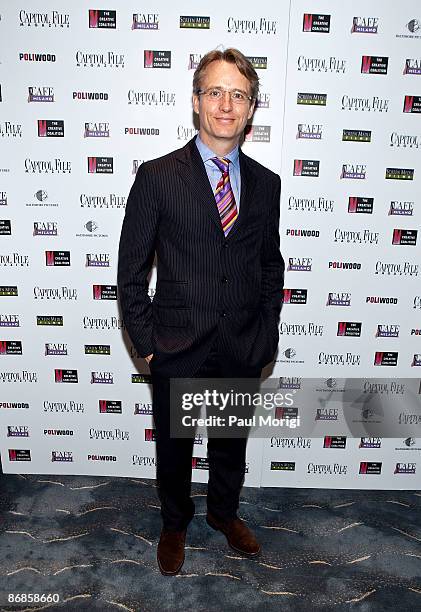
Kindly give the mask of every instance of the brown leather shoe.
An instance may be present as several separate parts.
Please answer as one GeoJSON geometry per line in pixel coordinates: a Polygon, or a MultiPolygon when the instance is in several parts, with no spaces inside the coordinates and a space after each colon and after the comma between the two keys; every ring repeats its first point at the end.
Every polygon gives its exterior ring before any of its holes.
{"type": "Polygon", "coordinates": [[[229,546],[236,551],[251,557],[257,556],[260,552],[261,548],[259,543],[251,531],[240,518],[238,518],[223,522],[216,519],[208,512],[206,519],[207,523],[214,529],[222,532],[226,536],[229,546]]]}
{"type": "Polygon", "coordinates": [[[186,530],[180,531],[169,531],[162,529],[157,549],[157,560],[160,571],[164,575],[174,575],[179,572],[184,562],[185,555],[184,550],[186,534],[186,530]]]}

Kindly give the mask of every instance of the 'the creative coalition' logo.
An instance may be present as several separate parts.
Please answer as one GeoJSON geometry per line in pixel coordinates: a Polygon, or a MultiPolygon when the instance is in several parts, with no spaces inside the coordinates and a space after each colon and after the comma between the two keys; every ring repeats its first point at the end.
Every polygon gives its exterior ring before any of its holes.
{"type": "Polygon", "coordinates": [[[88,157],[88,173],[108,174],[113,173],[113,157],[88,157]]]}
{"type": "Polygon", "coordinates": [[[271,130],[271,126],[255,125],[247,125],[245,129],[245,142],[270,142],[271,130]]]}
{"type": "Polygon", "coordinates": [[[99,412],[101,413],[122,414],[122,402],[119,400],[99,400],[99,412]]]}
{"type": "Polygon", "coordinates": [[[93,300],[117,300],[117,285],[93,285],[93,300]]]}
{"type": "Polygon", "coordinates": [[[362,56],[361,73],[366,74],[387,74],[388,66],[388,57],[376,56],[362,56]]]}
{"type": "Polygon", "coordinates": [[[320,160],[303,160],[295,159],[294,161],[293,176],[312,177],[319,177],[319,172],[320,160]]]}
{"type": "Polygon", "coordinates": [[[408,245],[415,246],[417,241],[417,234],[418,230],[406,229],[393,229],[392,245],[408,245]]]}
{"type": "Polygon", "coordinates": [[[22,355],[22,342],[20,341],[10,340],[0,341],[0,355],[22,355]]]}
{"type": "Polygon", "coordinates": [[[362,322],[338,322],[337,336],[342,336],[359,337],[361,336],[361,332],[362,322]]]}
{"type": "Polygon", "coordinates": [[[374,361],[374,366],[397,366],[398,358],[398,352],[380,352],[376,351],[374,361]]]}
{"type": "Polygon", "coordinates": [[[159,30],[159,15],[154,13],[134,13],[133,16],[132,26],[132,30],[142,29],[145,30],[159,30]]]}
{"type": "Polygon", "coordinates": [[[374,198],[370,197],[349,197],[348,206],[348,213],[359,213],[372,214],[373,210],[374,202],[374,198]]]}
{"type": "Polygon", "coordinates": [[[116,29],[116,11],[102,10],[94,10],[90,9],[89,12],[89,28],[109,28],[116,29]]]}
{"type": "Polygon", "coordinates": [[[307,289],[283,289],[283,304],[303,304],[307,303],[307,289]]]}
{"type": "Polygon", "coordinates": [[[46,266],[70,266],[70,251],[45,251],[46,261],[46,266]]]}
{"type": "Polygon", "coordinates": [[[30,450],[18,449],[8,449],[9,462],[10,461],[31,461],[31,459],[30,450]]]}
{"type": "Polygon", "coordinates": [[[180,16],[179,24],[180,28],[187,29],[210,29],[210,17],[206,16],[180,16]]]}
{"type": "Polygon", "coordinates": [[[28,102],[54,102],[54,89],[51,87],[41,86],[43,87],[29,86],[28,89],[28,102]]]}
{"type": "Polygon", "coordinates": [[[58,383],[78,383],[78,374],[77,370],[69,370],[55,369],[55,382],[58,383]]]}
{"type": "Polygon", "coordinates": [[[351,33],[366,33],[377,34],[378,30],[378,21],[379,21],[377,17],[353,17],[353,22],[351,30],[351,33]]]}
{"type": "Polygon", "coordinates": [[[64,120],[38,120],[38,137],[64,137],[64,120]]]}
{"type": "Polygon", "coordinates": [[[329,33],[330,29],[330,15],[312,14],[304,14],[303,19],[303,32],[308,32],[329,33]]]}
{"type": "Polygon", "coordinates": [[[153,50],[144,50],[144,68],[171,68],[171,51],[153,50]]]}
{"type": "Polygon", "coordinates": [[[4,220],[0,220],[0,236],[9,235],[11,235],[12,231],[11,220],[3,219],[4,220]]]}
{"type": "Polygon", "coordinates": [[[406,95],[404,99],[404,103],[403,112],[406,113],[421,113],[421,96],[418,96],[406,95]]]}
{"type": "Polygon", "coordinates": [[[382,462],[360,462],[359,470],[359,474],[369,475],[373,475],[373,474],[377,475],[381,474],[382,464],[382,462]]]}

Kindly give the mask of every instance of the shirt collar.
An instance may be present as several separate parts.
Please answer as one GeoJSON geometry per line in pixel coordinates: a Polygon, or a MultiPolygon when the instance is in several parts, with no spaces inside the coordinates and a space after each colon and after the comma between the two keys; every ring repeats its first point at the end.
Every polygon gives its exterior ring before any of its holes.
{"type": "MultiPolygon", "coordinates": [[[[195,143],[203,161],[205,163],[215,157],[218,157],[212,150],[207,147],[200,138],[198,133],[196,137],[195,143]]],[[[237,144],[232,151],[226,155],[224,157],[230,160],[230,161],[237,169],[239,166],[239,147],[237,144]]]]}

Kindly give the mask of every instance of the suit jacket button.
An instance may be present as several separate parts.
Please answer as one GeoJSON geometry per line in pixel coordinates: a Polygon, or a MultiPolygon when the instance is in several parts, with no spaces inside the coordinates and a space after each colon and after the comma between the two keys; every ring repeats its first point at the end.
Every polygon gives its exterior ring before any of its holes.
{"type": "Polygon", "coordinates": [[[222,277],[221,280],[222,283],[227,283],[228,281],[229,280],[225,277],[222,277]]]}
{"type": "Polygon", "coordinates": [[[221,318],[225,318],[226,317],[226,313],[225,311],[221,311],[220,316],[221,318]]]}

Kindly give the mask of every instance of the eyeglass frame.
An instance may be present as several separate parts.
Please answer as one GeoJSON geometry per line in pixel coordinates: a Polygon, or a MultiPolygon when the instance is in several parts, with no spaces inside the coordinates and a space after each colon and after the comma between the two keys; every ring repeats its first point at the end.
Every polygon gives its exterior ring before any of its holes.
{"type": "MultiPolygon", "coordinates": [[[[248,99],[250,103],[256,99],[252,96],[246,95],[242,90],[238,89],[226,89],[219,87],[210,87],[205,90],[200,89],[195,91],[195,95],[199,96],[201,95],[205,95],[209,93],[209,91],[216,90],[222,93],[230,93],[230,98],[233,103],[242,103],[242,101],[235,100],[232,96],[233,93],[236,92],[243,94],[245,97],[244,103],[248,99]]],[[[214,99],[215,101],[222,100],[222,95],[221,98],[214,99]]],[[[211,99],[213,98],[208,98],[211,99]]]]}

